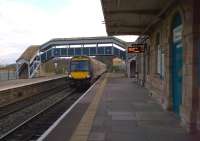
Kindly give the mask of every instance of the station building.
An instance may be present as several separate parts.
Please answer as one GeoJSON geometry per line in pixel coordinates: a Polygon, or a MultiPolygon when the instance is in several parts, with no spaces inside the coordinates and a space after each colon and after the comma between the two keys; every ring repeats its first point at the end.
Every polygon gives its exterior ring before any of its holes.
{"type": "Polygon", "coordinates": [[[152,96],[156,98],[163,107],[164,109],[172,111],[180,118],[182,125],[186,127],[190,133],[200,131],[200,7],[200,1],[198,0],[136,0],[101,0],[108,35],[140,35],[136,43],[140,44],[144,44],[145,52],[136,55],[136,58],[128,60],[130,64],[134,61],[130,71],[138,72],[138,76],[139,82],[147,88],[152,96]]]}

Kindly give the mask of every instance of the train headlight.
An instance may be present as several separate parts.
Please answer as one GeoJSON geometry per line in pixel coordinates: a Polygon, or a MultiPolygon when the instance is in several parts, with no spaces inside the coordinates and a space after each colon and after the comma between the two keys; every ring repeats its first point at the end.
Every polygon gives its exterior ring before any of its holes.
{"type": "Polygon", "coordinates": [[[72,77],[70,73],[68,76],[70,79],[72,77]]]}
{"type": "Polygon", "coordinates": [[[85,77],[90,78],[90,75],[89,74],[85,77]]]}

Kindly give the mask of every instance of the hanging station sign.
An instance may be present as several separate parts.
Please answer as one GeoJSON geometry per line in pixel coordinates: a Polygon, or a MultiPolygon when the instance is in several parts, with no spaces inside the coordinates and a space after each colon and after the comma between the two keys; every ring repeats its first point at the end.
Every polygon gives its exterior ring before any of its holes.
{"type": "Polygon", "coordinates": [[[127,48],[127,52],[131,54],[134,53],[144,53],[144,44],[132,44],[132,46],[127,48]]]}

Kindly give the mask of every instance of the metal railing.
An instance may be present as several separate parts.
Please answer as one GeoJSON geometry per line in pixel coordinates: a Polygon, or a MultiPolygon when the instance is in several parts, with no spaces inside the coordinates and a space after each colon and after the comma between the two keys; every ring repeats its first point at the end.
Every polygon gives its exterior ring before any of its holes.
{"type": "Polygon", "coordinates": [[[33,78],[37,71],[40,65],[40,61],[36,61],[38,60],[34,61],[32,65],[30,67],[30,78],[33,78]]]}
{"type": "Polygon", "coordinates": [[[7,80],[12,80],[17,79],[16,71],[11,70],[13,71],[9,70],[0,70],[0,81],[7,80]]]}

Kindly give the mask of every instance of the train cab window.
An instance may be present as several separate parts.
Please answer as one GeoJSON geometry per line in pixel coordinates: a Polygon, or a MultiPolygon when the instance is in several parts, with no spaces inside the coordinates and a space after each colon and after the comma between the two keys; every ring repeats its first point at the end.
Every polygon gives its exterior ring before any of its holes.
{"type": "Polygon", "coordinates": [[[71,64],[71,71],[88,71],[89,69],[89,62],[87,61],[72,61],[71,64]]]}

